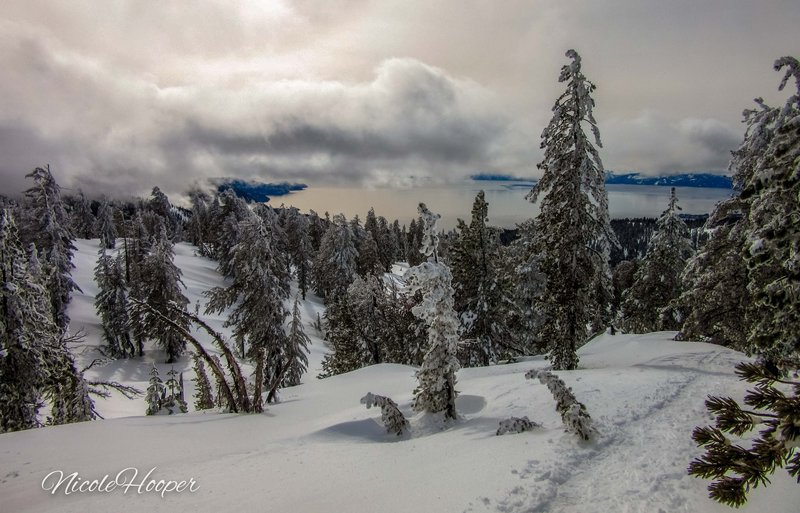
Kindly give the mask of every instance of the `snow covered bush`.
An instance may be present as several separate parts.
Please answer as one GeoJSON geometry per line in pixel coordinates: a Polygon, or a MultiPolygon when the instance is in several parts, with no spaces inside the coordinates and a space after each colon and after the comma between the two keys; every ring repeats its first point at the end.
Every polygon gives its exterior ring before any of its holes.
{"type": "Polygon", "coordinates": [[[540,371],[536,369],[528,371],[525,375],[526,379],[534,379],[538,378],[541,383],[547,386],[556,401],[556,410],[560,413],[563,423],[567,430],[576,434],[587,441],[596,431],[592,425],[592,421],[584,405],[577,401],[571,389],[556,375],[548,371],[540,371]]]}
{"type": "Polygon", "coordinates": [[[365,404],[368,409],[374,405],[381,407],[382,416],[381,419],[388,433],[393,433],[399,436],[408,429],[408,423],[396,404],[391,398],[370,393],[368,393],[360,399],[361,404],[365,404]]]}
{"type": "Polygon", "coordinates": [[[744,363],[737,364],[737,373],[741,379],[756,385],[744,397],[744,403],[756,410],[745,410],[732,398],[710,396],[706,402],[707,409],[716,416],[715,427],[696,427],[691,437],[706,450],[705,454],[691,463],[688,469],[690,475],[714,480],[708,487],[711,499],[737,508],[746,502],[749,489],[770,483],[768,477],[779,467],[784,467],[800,483],[800,381],[785,379],[784,373],[772,365],[765,363],[744,363]],[[734,443],[725,432],[741,439],[760,425],[764,427],[752,441],[749,448],[734,443]]]}
{"type": "Polygon", "coordinates": [[[527,416],[519,418],[513,417],[500,421],[496,434],[498,436],[510,433],[514,434],[532,430],[537,427],[541,427],[541,424],[530,421],[527,416]]]}

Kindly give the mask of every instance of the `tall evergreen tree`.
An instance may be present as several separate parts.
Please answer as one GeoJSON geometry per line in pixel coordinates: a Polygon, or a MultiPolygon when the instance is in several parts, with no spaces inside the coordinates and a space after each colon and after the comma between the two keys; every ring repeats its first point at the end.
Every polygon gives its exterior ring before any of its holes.
{"type": "Polygon", "coordinates": [[[226,287],[216,287],[210,291],[207,312],[219,313],[230,310],[225,325],[233,328],[232,334],[239,344],[243,352],[255,365],[255,385],[253,399],[254,411],[262,411],[262,391],[266,379],[272,387],[281,381],[285,366],[282,360],[286,336],[282,326],[287,315],[284,304],[289,292],[287,276],[279,274],[283,266],[276,264],[276,254],[272,237],[262,218],[252,213],[238,223],[239,240],[230,249],[230,285],[226,287]]]}
{"type": "Polygon", "coordinates": [[[405,258],[409,266],[415,266],[425,261],[425,257],[421,254],[421,248],[423,236],[424,224],[422,219],[412,219],[406,237],[405,249],[406,248],[405,258]]]}
{"type": "Polygon", "coordinates": [[[351,226],[347,222],[345,217],[341,214],[336,214],[322,239],[319,250],[314,261],[314,277],[317,293],[326,299],[333,298],[346,292],[347,288],[354,279],[357,269],[357,261],[358,255],[351,226]]]}
{"type": "Polygon", "coordinates": [[[301,384],[301,378],[307,369],[308,365],[308,346],[312,343],[304,331],[300,310],[300,299],[296,296],[292,313],[292,318],[287,336],[286,369],[283,384],[284,387],[295,386],[301,384]]]}
{"type": "MultiPolygon", "coordinates": [[[[163,315],[173,319],[177,325],[185,330],[189,328],[189,323],[183,316],[175,317],[170,310],[170,305],[184,310],[189,302],[181,290],[185,286],[181,279],[182,272],[173,262],[174,256],[172,244],[167,236],[166,229],[162,227],[149,255],[144,259],[140,278],[141,296],[143,301],[163,315]]],[[[174,363],[184,350],[186,342],[179,330],[162,322],[154,313],[138,304],[134,304],[130,317],[133,323],[140,322],[143,335],[158,342],[167,355],[166,363],[174,363]]]]}
{"type": "Polygon", "coordinates": [[[313,249],[310,230],[310,222],[308,217],[300,213],[298,209],[293,207],[288,209],[285,229],[290,257],[294,272],[295,277],[303,300],[306,300],[306,294],[312,279],[312,263],[314,254],[313,249]]]}
{"type": "Polygon", "coordinates": [[[348,294],[345,293],[335,297],[328,302],[324,316],[325,338],[332,351],[325,356],[322,362],[322,372],[318,377],[327,377],[355,370],[365,366],[362,349],[357,336],[358,330],[358,320],[350,307],[348,294]]]}
{"type": "Polygon", "coordinates": [[[326,323],[328,327],[328,340],[333,350],[324,358],[323,367],[326,374],[337,374],[354,370],[366,366],[384,362],[384,337],[386,330],[386,321],[387,300],[382,280],[374,276],[361,277],[357,276],[348,288],[346,294],[337,297],[326,313],[326,323]]]}
{"type": "Polygon", "coordinates": [[[123,263],[121,257],[115,258],[105,252],[105,248],[101,248],[94,277],[98,287],[98,292],[95,302],[95,308],[101,320],[106,347],[105,352],[112,357],[128,358],[135,356],[136,348],[130,334],[130,320],[128,314],[128,290],[124,275],[123,263]]]}
{"type": "Polygon", "coordinates": [[[378,246],[380,257],[384,272],[390,272],[393,264],[397,259],[396,255],[398,251],[398,242],[392,233],[387,219],[382,216],[378,216],[378,235],[375,239],[378,246]]]}
{"type": "Polygon", "coordinates": [[[52,345],[48,346],[49,351],[45,358],[48,365],[48,378],[44,388],[45,396],[51,404],[51,413],[47,423],[56,425],[94,420],[96,416],[94,408],[94,402],[90,396],[90,388],[82,373],[78,368],[69,346],[69,342],[78,342],[80,338],[67,336],[62,332],[52,345]]]}
{"type": "Polygon", "coordinates": [[[212,257],[213,255],[211,251],[210,221],[211,213],[209,207],[211,199],[207,193],[198,188],[193,188],[188,193],[192,207],[191,210],[192,214],[190,219],[187,224],[188,240],[198,248],[198,252],[201,256],[212,257]]]}
{"type": "Polygon", "coordinates": [[[776,118],[774,136],[759,159],[756,170],[743,187],[742,197],[751,201],[745,238],[747,245],[745,256],[748,268],[748,289],[753,299],[750,317],[752,324],[747,343],[749,351],[773,362],[796,361],[800,354],[800,210],[798,206],[800,195],[800,172],[797,167],[800,162],[800,62],[792,57],[783,57],[775,62],[775,70],[787,69],[778,89],[783,89],[790,78],[795,79],[796,91],[788,99],[776,118]]]}
{"type": "Polygon", "coordinates": [[[514,338],[525,354],[536,354],[542,352],[542,341],[540,335],[540,328],[543,321],[543,316],[539,309],[539,303],[546,287],[546,277],[541,271],[541,255],[537,252],[534,242],[535,230],[533,220],[529,220],[518,226],[520,237],[511,244],[505,252],[504,263],[504,279],[509,283],[513,283],[513,309],[508,324],[516,332],[514,338]]]}
{"type": "Polygon", "coordinates": [[[647,252],[636,273],[633,286],[624,293],[621,307],[622,327],[629,332],[642,333],[663,330],[674,330],[680,326],[679,321],[672,315],[663,315],[663,311],[681,294],[681,278],[687,259],[693,254],[687,226],[678,216],[679,207],[675,189],[672,187],[668,207],[657,221],[657,229],[649,244],[647,252]]]}
{"type": "MultiPolygon", "coordinates": [[[[159,187],[154,187],[150,198],[147,204],[148,210],[161,218],[167,231],[167,235],[170,240],[179,240],[181,233],[181,223],[178,217],[175,213],[171,204],[167,196],[161,191],[159,187]]],[[[149,226],[151,232],[157,232],[157,229],[153,226],[149,226]]]]}
{"type": "Polygon", "coordinates": [[[488,204],[485,200],[484,191],[479,191],[474,202],[469,226],[459,219],[459,233],[450,249],[450,261],[455,292],[455,307],[460,316],[462,327],[462,338],[469,343],[461,362],[465,366],[485,365],[496,362],[499,358],[522,353],[516,338],[516,333],[509,324],[512,319],[514,304],[511,298],[511,288],[502,269],[499,230],[487,226],[488,204]]]}
{"type": "Polygon", "coordinates": [[[69,323],[67,308],[73,290],[80,290],[72,278],[71,272],[74,267],[71,260],[75,248],[73,243],[74,239],[69,220],[61,196],[60,188],[47,166],[46,168],[37,168],[26,176],[34,181],[34,186],[25,191],[27,214],[24,227],[24,239],[35,244],[49,276],[47,286],[50,296],[54,320],[59,328],[65,330],[69,323]]]}
{"type": "Polygon", "coordinates": [[[575,369],[578,363],[577,348],[587,341],[589,333],[586,326],[608,315],[611,295],[608,256],[609,246],[617,241],[610,226],[607,195],[604,184],[604,171],[598,151],[584,132],[583,124],[589,124],[597,146],[601,146],[599,132],[593,115],[594,101],[590,95],[596,87],[581,72],[581,57],[572,49],[565,54],[573,61],[562,68],[559,80],[568,87],[553,106],[553,118],[543,132],[541,146],[545,153],[544,160],[537,166],[544,172],[541,179],[532,189],[526,198],[535,203],[543,195],[536,221],[535,251],[542,255],[542,270],[547,277],[546,290],[540,303],[545,317],[541,336],[550,343],[550,359],[555,369],[575,369]]]}
{"type": "Polygon", "coordinates": [[[419,212],[424,224],[421,250],[427,261],[409,269],[406,274],[409,289],[413,292],[420,291],[423,297],[422,302],[414,307],[413,314],[427,323],[429,347],[419,370],[416,374],[418,385],[416,389],[413,408],[417,411],[436,412],[444,412],[445,419],[457,419],[455,401],[457,394],[455,373],[460,367],[456,354],[458,342],[458,330],[459,324],[454,308],[454,293],[452,285],[452,277],[449,267],[440,261],[438,253],[438,235],[436,231],[436,223],[439,216],[431,213],[422,202],[419,206],[419,212]]]}
{"type": "Polygon", "coordinates": [[[94,228],[96,220],[91,208],[91,203],[79,189],[78,195],[73,200],[71,214],[71,224],[72,230],[76,237],[87,239],[93,238],[95,233],[94,228]]]}
{"type": "Polygon", "coordinates": [[[377,255],[378,259],[382,264],[385,259],[383,254],[387,246],[381,244],[383,238],[378,225],[378,221],[373,207],[371,207],[368,212],[365,219],[364,230],[371,235],[377,246],[377,255]]]}
{"type": "Polygon", "coordinates": [[[748,332],[748,310],[752,302],[747,286],[748,282],[747,269],[743,248],[747,245],[745,235],[748,226],[751,198],[743,198],[740,193],[745,183],[751,182],[763,154],[773,138],[774,124],[780,110],[767,106],[762,99],[756,98],[758,109],[746,109],[743,114],[747,128],[743,142],[733,153],[729,168],[733,175],[734,196],[718,204],[707,220],[705,228],[709,235],[708,239],[693,258],[687,264],[683,279],[683,293],[675,302],[674,308],[681,314],[684,320],[678,338],[689,340],[703,340],[745,351],[748,332]]]}
{"type": "MultiPolygon", "coordinates": [[[[137,210],[134,218],[127,224],[125,236],[122,241],[121,255],[123,260],[124,278],[129,290],[129,297],[144,301],[146,297],[144,264],[152,245],[152,241],[144,224],[141,212],[137,210]]],[[[136,345],[136,351],[139,357],[144,354],[144,343],[147,337],[146,328],[147,324],[142,317],[145,312],[140,308],[130,308],[128,313],[129,319],[129,330],[132,335],[136,345]]]]}
{"type": "Polygon", "coordinates": [[[0,212],[0,281],[0,356],[0,432],[14,431],[32,428],[39,425],[38,412],[42,404],[40,391],[47,377],[44,361],[45,349],[43,345],[54,338],[56,330],[51,321],[49,300],[42,306],[42,299],[47,297],[45,287],[30,275],[26,256],[22,248],[13,214],[7,208],[0,212]]]}
{"type": "Polygon", "coordinates": [[[767,126],[752,125],[734,160],[752,169],[743,183],[741,198],[749,208],[742,232],[742,253],[747,264],[748,328],[745,349],[759,358],[755,363],[739,363],[736,374],[755,385],[744,397],[744,403],[752,409],[744,409],[733,398],[709,396],[705,406],[716,416],[716,427],[695,428],[693,439],[707,450],[704,455],[690,464],[689,474],[714,479],[709,488],[710,498],[737,507],[745,503],[750,489],[769,482],[769,476],[779,467],[785,467],[792,477],[800,479],[800,396],[800,383],[786,376],[797,376],[800,360],[800,212],[797,205],[800,194],[800,62],[792,57],[783,57],[774,62],[776,71],[787,69],[778,89],[783,89],[791,77],[795,80],[796,90],[778,113],[762,108],[761,114],[772,118],[767,126]],[[748,440],[746,444],[733,443],[742,438],[748,440]],[[749,434],[757,428],[758,436],[749,434]]]}
{"type": "Polygon", "coordinates": [[[101,246],[107,249],[113,249],[116,243],[116,239],[118,235],[114,221],[113,208],[108,201],[104,201],[98,212],[95,229],[94,232],[100,237],[101,246]]]}
{"type": "Polygon", "coordinates": [[[372,276],[381,276],[383,273],[383,265],[380,259],[380,253],[378,245],[371,232],[364,232],[364,236],[358,248],[357,269],[358,274],[363,277],[372,276]]]}
{"type": "Polygon", "coordinates": [[[89,395],[89,386],[76,366],[68,344],[72,340],[56,324],[53,318],[52,305],[46,292],[47,276],[38,259],[35,245],[31,244],[29,255],[22,251],[14,220],[9,211],[3,211],[0,215],[0,298],[0,373],[0,431],[12,431],[39,426],[38,412],[46,399],[49,403],[51,415],[49,422],[57,424],[95,419],[94,404],[89,395]]]}

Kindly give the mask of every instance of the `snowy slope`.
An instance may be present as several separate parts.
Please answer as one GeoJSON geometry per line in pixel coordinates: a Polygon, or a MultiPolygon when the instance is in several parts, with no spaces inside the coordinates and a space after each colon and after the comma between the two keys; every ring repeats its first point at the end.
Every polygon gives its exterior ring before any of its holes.
{"type": "MultiPolygon", "coordinates": [[[[508,512],[711,512],[731,510],[707,499],[706,482],[686,475],[686,466],[699,452],[689,437],[694,426],[710,421],[702,403],[707,394],[729,394],[741,398],[744,388],[731,371],[743,355],[714,345],[670,341],[671,333],[599,337],[581,349],[581,370],[558,373],[587,407],[600,434],[588,444],[565,432],[545,386],[524,379],[524,371],[547,365],[540,357],[509,365],[460,370],[458,378],[460,421],[448,426],[409,410],[414,382],[412,367],[385,364],[322,380],[314,379],[325,348],[310,325],[307,332],[313,337],[312,371],[301,386],[284,391],[281,404],[270,406],[263,415],[236,415],[198,412],[168,417],[143,417],[144,401],[111,400],[99,406],[108,417],[128,417],[0,435],[0,512],[190,511],[407,512],[495,511],[508,512]],[[85,480],[112,476],[129,466],[140,470],[136,482],[153,467],[155,480],[196,480],[197,491],[167,494],[127,492],[52,494],[42,490],[42,481],[51,471],[78,472],[85,480]],[[391,396],[410,419],[413,433],[400,438],[384,433],[379,410],[367,410],[358,401],[367,391],[391,396]],[[540,430],[516,435],[494,436],[498,421],[509,416],[526,416],[544,425],[540,430]]],[[[98,326],[91,309],[91,269],[96,245],[91,241],[80,241],[76,275],[87,297],[76,297],[71,310],[73,326],[84,325],[88,343],[97,343],[98,326]]],[[[797,513],[800,488],[781,470],[769,488],[755,490],[745,512],[797,513]]],[[[204,290],[221,282],[212,262],[194,256],[190,246],[180,244],[175,251],[193,304],[204,290]]],[[[153,357],[163,362],[163,356],[153,352],[143,360],[120,363],[100,370],[105,376],[143,387],[153,357]]],[[[304,304],[309,324],[322,306],[312,299],[304,304]]]]}

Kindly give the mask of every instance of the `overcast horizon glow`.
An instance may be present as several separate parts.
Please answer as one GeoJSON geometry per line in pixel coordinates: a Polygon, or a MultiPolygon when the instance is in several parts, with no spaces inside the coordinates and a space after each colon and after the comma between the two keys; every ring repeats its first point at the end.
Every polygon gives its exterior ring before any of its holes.
{"type": "Polygon", "coordinates": [[[772,105],[784,101],[772,63],[779,56],[800,54],[800,4],[794,0],[674,0],[670,1],[598,0],[460,1],[426,2],[348,0],[340,1],[240,1],[165,2],[132,0],[49,2],[10,0],[0,15],[0,160],[1,194],[15,194],[26,187],[25,173],[48,162],[62,187],[83,189],[87,194],[147,194],[154,185],[173,195],[214,177],[303,182],[315,185],[395,186],[457,182],[480,171],[535,178],[541,155],[538,138],[563,87],[556,79],[569,47],[581,53],[585,75],[597,85],[595,111],[604,145],[601,154],[606,169],[654,174],[723,172],[743,133],[740,113],[759,95],[772,105]]]}

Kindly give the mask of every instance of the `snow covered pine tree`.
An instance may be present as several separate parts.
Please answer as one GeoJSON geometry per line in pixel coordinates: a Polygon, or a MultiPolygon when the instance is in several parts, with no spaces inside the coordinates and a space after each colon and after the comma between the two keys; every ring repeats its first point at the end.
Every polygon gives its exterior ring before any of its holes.
{"type": "Polygon", "coordinates": [[[185,286],[181,279],[182,272],[173,262],[174,257],[173,246],[167,235],[165,228],[161,225],[151,252],[146,256],[142,265],[141,284],[141,293],[144,301],[151,307],[163,315],[174,319],[182,330],[176,330],[173,326],[162,323],[159,317],[139,303],[135,303],[131,309],[130,316],[134,323],[139,319],[145,336],[157,341],[167,354],[166,363],[174,363],[184,350],[186,343],[181,331],[189,329],[189,322],[182,316],[175,317],[170,310],[171,305],[184,311],[189,302],[180,289],[185,286]]]}
{"type": "Polygon", "coordinates": [[[679,328],[678,320],[671,315],[662,315],[662,311],[681,294],[681,277],[687,259],[693,254],[687,226],[678,216],[679,206],[674,186],[671,191],[668,207],[657,221],[656,230],[648,245],[647,253],[637,269],[632,287],[624,293],[621,308],[621,326],[625,331],[633,333],[644,333],[665,330],[674,330],[679,328]]]}
{"type": "Polygon", "coordinates": [[[748,245],[745,238],[752,198],[743,198],[740,193],[744,184],[750,183],[762,154],[772,139],[775,121],[780,109],[768,107],[761,98],[756,98],[758,109],[744,110],[744,122],[748,125],[743,142],[733,153],[729,168],[733,175],[734,189],[738,194],[727,200],[718,203],[706,222],[705,229],[711,235],[693,258],[688,261],[683,278],[683,294],[674,303],[684,320],[680,332],[676,338],[683,340],[702,340],[744,351],[749,327],[747,311],[752,302],[747,286],[747,270],[743,249],[748,245]]]}
{"type": "Polygon", "coordinates": [[[269,377],[269,393],[274,393],[282,379],[285,366],[283,359],[286,347],[286,336],[283,327],[287,314],[284,302],[289,293],[288,275],[282,272],[284,265],[276,261],[277,255],[271,229],[257,213],[248,213],[237,225],[238,238],[233,246],[228,249],[231,281],[228,287],[216,287],[208,292],[209,300],[206,311],[220,313],[229,311],[225,325],[233,328],[232,334],[240,345],[242,353],[252,361],[255,367],[255,383],[252,403],[254,412],[261,412],[263,408],[262,391],[269,377]]]}
{"type": "Polygon", "coordinates": [[[113,358],[129,358],[135,356],[136,348],[131,338],[129,328],[128,303],[128,292],[125,280],[122,259],[109,256],[103,246],[100,251],[94,277],[99,288],[94,305],[103,327],[103,336],[106,342],[104,353],[113,358]]]}
{"type": "Polygon", "coordinates": [[[537,166],[544,171],[541,179],[526,196],[533,204],[543,195],[535,227],[535,251],[542,255],[541,270],[547,277],[546,290],[540,302],[545,318],[542,329],[542,338],[550,341],[550,360],[555,369],[576,369],[578,362],[577,349],[589,336],[587,325],[610,320],[609,306],[612,295],[608,262],[608,248],[617,242],[610,225],[604,170],[597,150],[585,134],[582,123],[590,125],[597,146],[601,146],[599,134],[593,114],[594,101],[589,94],[596,88],[581,72],[581,57],[572,49],[565,54],[573,61],[563,67],[558,81],[567,83],[567,89],[554,104],[552,120],[542,133],[541,148],[545,150],[544,160],[537,166]]]}
{"type": "Polygon", "coordinates": [[[73,290],[80,290],[72,278],[71,272],[74,267],[71,260],[75,248],[73,244],[74,239],[69,218],[62,202],[60,187],[51,173],[48,165],[44,168],[37,168],[26,176],[33,179],[34,186],[25,191],[25,211],[24,224],[20,225],[22,238],[27,243],[35,244],[49,277],[47,285],[53,310],[53,318],[60,329],[65,330],[69,323],[67,308],[73,290]]]}
{"type": "Polygon", "coordinates": [[[300,311],[300,299],[298,294],[295,299],[289,331],[287,335],[287,349],[285,357],[286,361],[286,368],[282,385],[284,387],[300,385],[302,376],[308,366],[308,346],[312,344],[303,327],[300,311]]]}
{"type": "Polygon", "coordinates": [[[464,366],[488,365],[504,358],[523,353],[516,341],[516,333],[510,325],[514,311],[508,275],[502,272],[501,249],[499,238],[500,231],[487,225],[488,209],[484,191],[479,191],[474,201],[471,221],[469,226],[459,219],[458,236],[450,248],[450,260],[455,292],[455,306],[462,323],[462,338],[469,343],[462,352],[460,360],[464,366]]]}
{"type": "Polygon", "coordinates": [[[789,79],[794,77],[796,89],[776,118],[773,138],[757,157],[756,166],[750,180],[744,185],[742,196],[751,200],[749,222],[744,239],[747,243],[745,255],[748,266],[748,289],[753,298],[752,323],[747,342],[749,351],[760,358],[754,363],[742,363],[737,366],[737,375],[756,386],[744,397],[744,403],[756,410],[745,410],[732,398],[709,397],[705,405],[716,418],[716,427],[695,428],[693,439],[707,450],[704,455],[690,464],[689,474],[714,480],[708,488],[712,499],[733,506],[745,504],[750,489],[769,483],[768,476],[781,466],[800,482],[800,385],[796,378],[800,363],[800,209],[797,202],[800,197],[800,62],[792,57],[784,57],[774,62],[776,71],[788,68],[779,88],[783,89],[789,79]],[[725,433],[742,438],[759,426],[765,426],[749,444],[749,448],[732,443],[725,433]],[[786,378],[790,374],[794,374],[795,380],[786,378]]]}
{"type": "Polygon", "coordinates": [[[436,231],[436,223],[439,216],[430,212],[424,204],[420,203],[418,209],[424,224],[421,251],[428,260],[410,269],[404,274],[411,292],[421,291],[423,297],[422,302],[413,307],[413,314],[427,323],[429,347],[421,367],[417,372],[418,386],[415,391],[414,410],[434,413],[443,412],[445,419],[457,419],[455,403],[457,393],[455,389],[456,380],[455,373],[460,367],[456,356],[459,324],[454,308],[454,292],[452,286],[452,277],[449,267],[440,260],[438,254],[438,235],[436,231]]]}

